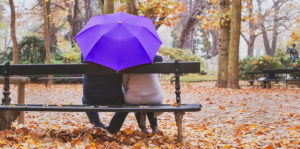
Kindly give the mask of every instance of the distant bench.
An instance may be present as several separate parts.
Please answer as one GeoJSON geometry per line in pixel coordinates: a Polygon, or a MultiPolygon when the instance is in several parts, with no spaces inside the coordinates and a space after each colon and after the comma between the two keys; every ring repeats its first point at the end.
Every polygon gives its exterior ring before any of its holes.
{"type": "Polygon", "coordinates": [[[279,83],[277,82],[284,81],[286,85],[286,89],[288,86],[288,82],[296,81],[300,81],[300,78],[287,78],[288,74],[300,75],[300,69],[263,69],[265,70],[257,71],[253,71],[245,73],[248,75],[251,75],[250,79],[248,80],[251,86],[255,85],[254,84],[254,81],[259,81],[263,87],[264,88],[271,88],[272,82],[279,83]],[[284,78],[280,78],[279,75],[280,74],[285,74],[285,76],[284,78]],[[257,75],[263,75],[263,77],[257,78],[257,75]]]}
{"type": "Polygon", "coordinates": [[[178,130],[178,141],[183,141],[182,122],[184,112],[193,112],[200,111],[202,106],[199,104],[181,104],[180,77],[181,73],[200,73],[200,62],[181,62],[175,61],[175,62],[147,64],[126,69],[118,72],[96,64],[22,64],[10,65],[7,61],[4,65],[0,65],[0,75],[4,75],[4,89],[3,93],[4,97],[0,106],[0,130],[11,128],[11,123],[14,121],[21,111],[36,111],[69,112],[174,112],[176,123],[178,130]],[[10,85],[9,80],[11,75],[43,75],[66,74],[79,74],[102,75],[125,74],[147,74],[151,73],[175,73],[175,84],[176,104],[148,105],[92,105],[58,105],[36,104],[11,104],[11,100],[9,96],[10,92],[10,85]]]}

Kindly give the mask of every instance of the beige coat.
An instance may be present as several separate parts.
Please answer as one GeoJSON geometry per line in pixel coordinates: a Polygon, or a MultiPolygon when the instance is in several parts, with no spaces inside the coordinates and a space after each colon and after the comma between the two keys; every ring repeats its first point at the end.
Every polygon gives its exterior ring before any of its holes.
{"type": "Polygon", "coordinates": [[[163,101],[163,91],[160,85],[159,78],[160,80],[160,75],[158,74],[124,74],[123,77],[123,86],[125,90],[125,102],[128,104],[161,104],[163,101]]]}

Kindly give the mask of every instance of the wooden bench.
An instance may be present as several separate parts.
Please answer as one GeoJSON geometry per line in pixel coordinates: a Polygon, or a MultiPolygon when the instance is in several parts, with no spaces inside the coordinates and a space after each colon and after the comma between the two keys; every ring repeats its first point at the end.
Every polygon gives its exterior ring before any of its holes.
{"type": "MultiPolygon", "coordinates": [[[[17,94],[18,92],[17,97],[17,103],[20,104],[24,104],[25,102],[25,85],[28,83],[30,83],[30,78],[26,77],[10,77],[9,82],[10,80],[10,84],[17,84],[17,91],[18,89],[17,94]]],[[[20,112],[20,115],[18,117],[18,123],[24,123],[24,112],[20,112]]],[[[0,84],[4,84],[5,80],[4,82],[4,77],[1,77],[0,75],[0,84]]]]}
{"type": "Polygon", "coordinates": [[[100,65],[92,64],[22,64],[10,65],[7,61],[4,65],[0,65],[0,75],[3,75],[4,79],[4,87],[2,103],[0,106],[0,130],[11,128],[11,123],[14,121],[21,111],[36,111],[69,112],[174,112],[176,123],[178,130],[178,139],[180,142],[183,140],[182,123],[183,116],[185,112],[193,112],[200,111],[202,106],[199,104],[181,104],[180,77],[181,73],[200,73],[200,62],[179,62],[176,60],[175,62],[147,64],[134,67],[117,72],[111,69],[109,69],[100,65]],[[146,74],[148,73],[163,73],[167,74],[171,73],[175,73],[175,83],[176,105],[172,104],[154,105],[93,105],[95,106],[87,105],[59,105],[33,104],[11,104],[10,94],[9,81],[11,75],[42,75],[65,74],[93,74],[98,75],[121,74],[146,74]]]}
{"type": "Polygon", "coordinates": [[[257,71],[247,72],[247,75],[251,75],[251,78],[248,80],[251,86],[255,85],[254,84],[254,81],[259,81],[263,87],[264,88],[271,88],[273,82],[277,83],[281,81],[284,81],[286,85],[286,89],[288,86],[288,82],[295,81],[300,81],[300,79],[294,78],[287,78],[288,74],[293,74],[300,73],[300,69],[263,69],[265,70],[257,71]],[[262,74],[264,75],[264,77],[263,79],[259,79],[258,80],[257,75],[259,75],[262,74]],[[285,74],[284,78],[280,78],[279,75],[281,74],[285,74]]]}

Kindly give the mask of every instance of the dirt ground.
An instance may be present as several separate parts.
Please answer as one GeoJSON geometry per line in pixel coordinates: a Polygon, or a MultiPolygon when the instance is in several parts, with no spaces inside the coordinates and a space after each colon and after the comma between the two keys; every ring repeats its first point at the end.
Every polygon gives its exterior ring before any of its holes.
{"type": "MultiPolygon", "coordinates": [[[[165,113],[159,116],[159,128],[162,132],[157,135],[144,135],[138,129],[133,113],[129,114],[122,128],[120,133],[113,135],[108,134],[103,130],[93,128],[89,123],[85,113],[33,112],[25,112],[25,124],[18,124],[16,121],[12,129],[0,132],[0,147],[7,148],[83,148],[265,148],[269,149],[274,148],[300,148],[300,88],[295,87],[291,87],[287,89],[283,86],[276,86],[271,89],[263,89],[259,86],[255,87],[242,86],[240,90],[215,88],[212,82],[200,83],[184,83],[181,85],[182,97],[182,103],[195,103],[203,105],[202,110],[198,112],[187,112],[184,117],[184,143],[178,143],[176,139],[177,129],[173,113],[165,113]]],[[[26,103],[61,104],[81,104],[82,88],[82,84],[64,85],[53,85],[47,88],[42,84],[30,84],[26,86],[26,103]]],[[[174,84],[162,83],[165,94],[165,103],[175,103],[174,84]]],[[[104,124],[108,125],[113,113],[100,113],[101,120],[104,124]]],[[[17,90],[15,85],[11,85],[11,91],[12,102],[16,103],[17,90]]]]}

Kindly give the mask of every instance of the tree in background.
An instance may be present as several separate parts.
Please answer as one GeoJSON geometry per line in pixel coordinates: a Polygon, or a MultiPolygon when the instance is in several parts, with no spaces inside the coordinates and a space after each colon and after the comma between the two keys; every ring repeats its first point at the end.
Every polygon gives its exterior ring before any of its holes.
{"type": "Polygon", "coordinates": [[[130,14],[137,15],[138,15],[138,11],[137,7],[136,0],[127,0],[126,3],[126,9],[127,11],[126,12],[130,14]]]}
{"type": "Polygon", "coordinates": [[[246,43],[248,48],[247,52],[248,56],[253,56],[254,50],[254,46],[255,40],[258,36],[259,34],[257,31],[259,27],[258,22],[260,19],[260,18],[259,14],[255,14],[253,8],[253,0],[244,0],[245,4],[245,5],[242,6],[246,9],[243,9],[245,15],[243,17],[244,27],[242,28],[243,30],[241,33],[242,38],[244,39],[246,43]],[[247,22],[247,26],[246,24],[247,22]]]}
{"type": "MultiPolygon", "coordinates": [[[[50,48],[49,39],[50,23],[50,4],[51,0],[43,0],[43,10],[44,26],[44,36],[45,42],[46,58],[46,63],[49,64],[51,63],[50,56],[50,48]]],[[[51,79],[48,80],[48,85],[49,85],[53,84],[53,80],[51,79]]],[[[51,75],[47,76],[50,78],[53,76],[51,75]]]]}
{"type": "Polygon", "coordinates": [[[223,87],[223,88],[227,87],[228,71],[228,54],[229,50],[230,32],[230,10],[229,12],[230,5],[230,1],[228,0],[220,0],[219,2],[218,0],[219,14],[220,16],[218,34],[218,56],[219,54],[218,61],[218,77],[217,84],[215,84],[219,87],[223,87]]]}
{"type": "Polygon", "coordinates": [[[9,2],[11,13],[11,25],[10,23],[11,31],[11,37],[13,44],[13,64],[18,64],[18,44],[16,36],[16,28],[15,26],[16,22],[15,24],[16,20],[16,14],[15,9],[14,2],[13,0],[9,0],[9,2]]]}
{"type": "Polygon", "coordinates": [[[175,25],[175,24],[179,22],[179,13],[184,12],[185,8],[184,4],[175,0],[166,1],[156,0],[141,0],[137,2],[136,0],[125,0],[127,1],[122,1],[121,5],[117,8],[117,11],[123,11],[132,14],[137,15],[141,15],[146,17],[152,19],[153,23],[154,24],[156,29],[160,29],[158,28],[162,26],[160,25],[165,25],[170,27],[175,25]]]}
{"type": "Polygon", "coordinates": [[[239,88],[238,80],[239,78],[238,61],[239,63],[239,45],[241,25],[241,0],[234,0],[230,2],[229,0],[219,0],[218,3],[218,10],[219,12],[215,18],[219,20],[218,23],[218,56],[219,54],[218,61],[218,78],[216,86],[224,88],[239,88]]]}
{"type": "Polygon", "coordinates": [[[85,11],[85,25],[93,15],[91,4],[93,4],[91,2],[93,1],[90,0],[85,0],[84,3],[85,7],[84,5],[85,11]]]}
{"type": "Polygon", "coordinates": [[[102,15],[103,14],[107,14],[114,13],[114,0],[98,0],[99,7],[100,7],[102,15]]]}
{"type": "Polygon", "coordinates": [[[50,9],[50,1],[52,0],[44,0],[43,4],[43,8],[44,24],[44,36],[45,42],[46,58],[46,63],[48,64],[52,63],[50,61],[50,52],[49,37],[49,31],[50,17],[49,19],[50,13],[49,15],[50,9]]]}
{"type": "Polygon", "coordinates": [[[104,0],[104,9],[103,10],[104,14],[109,14],[114,13],[114,0],[104,0]]]}
{"type": "Polygon", "coordinates": [[[183,12],[186,9],[183,3],[179,2],[178,2],[175,0],[165,1],[161,1],[152,0],[148,1],[141,1],[137,7],[138,11],[138,13],[151,19],[152,19],[156,29],[157,29],[162,25],[170,26],[174,26],[179,20],[179,13],[183,12]]]}
{"type": "Polygon", "coordinates": [[[229,49],[228,73],[227,88],[239,89],[239,67],[238,69],[239,63],[239,43],[240,39],[241,21],[241,0],[232,0],[232,9],[231,14],[230,37],[229,49]]]}
{"type": "Polygon", "coordinates": [[[299,26],[300,22],[300,18],[299,20],[299,23],[294,30],[293,30],[287,43],[287,45],[292,46],[293,43],[295,43],[298,47],[299,50],[300,48],[299,49],[300,45],[300,24],[299,26]]]}
{"type": "Polygon", "coordinates": [[[285,31],[290,29],[290,25],[291,27],[295,22],[296,24],[296,18],[300,17],[299,16],[299,6],[295,6],[293,0],[289,1],[283,0],[275,0],[271,1],[273,2],[270,8],[266,9],[263,10],[262,6],[265,4],[262,2],[268,2],[270,1],[262,0],[257,0],[258,6],[258,13],[261,19],[259,25],[261,32],[263,36],[263,40],[265,48],[266,54],[271,56],[275,56],[277,44],[278,36],[281,32],[285,31]],[[268,35],[268,32],[272,32],[271,40],[270,42],[268,35]]]}
{"type": "Polygon", "coordinates": [[[201,15],[207,5],[207,2],[203,0],[197,0],[195,1],[191,1],[192,3],[191,4],[190,11],[186,11],[180,15],[180,18],[181,20],[179,25],[181,26],[180,29],[181,27],[179,34],[176,36],[178,36],[178,40],[176,44],[177,47],[183,49],[188,49],[190,46],[190,44],[188,44],[189,39],[191,33],[194,28],[199,22],[200,20],[196,17],[200,15],[201,15]]]}
{"type": "Polygon", "coordinates": [[[201,50],[206,52],[205,58],[210,58],[216,56],[218,53],[218,34],[217,30],[219,25],[219,15],[217,9],[217,0],[209,0],[208,6],[205,8],[203,13],[196,17],[200,20],[199,24],[199,28],[201,28],[200,32],[202,36],[204,50],[201,50]],[[210,40],[211,38],[211,42],[210,40]]]}
{"type": "Polygon", "coordinates": [[[70,17],[69,19],[71,28],[71,32],[70,35],[71,33],[70,39],[73,47],[74,45],[75,47],[74,39],[77,34],[80,30],[80,25],[79,25],[80,23],[79,14],[80,16],[79,12],[80,14],[79,10],[80,12],[79,7],[79,0],[74,0],[73,13],[74,14],[68,17],[70,17]]]}

